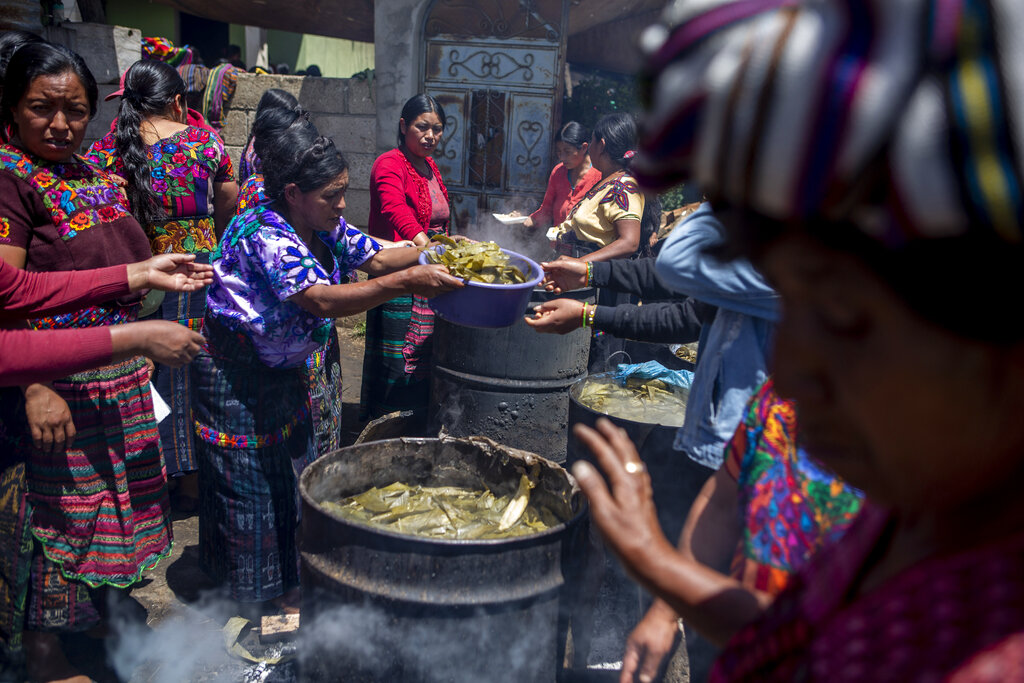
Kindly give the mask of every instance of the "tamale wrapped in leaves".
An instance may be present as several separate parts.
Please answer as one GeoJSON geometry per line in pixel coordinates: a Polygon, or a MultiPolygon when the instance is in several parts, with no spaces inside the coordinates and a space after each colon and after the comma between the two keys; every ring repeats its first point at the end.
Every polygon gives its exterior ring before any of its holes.
{"type": "Polygon", "coordinates": [[[495,242],[456,242],[444,236],[437,236],[436,240],[446,247],[440,254],[430,249],[425,252],[429,261],[445,265],[453,275],[467,280],[492,284],[522,284],[528,279],[518,267],[509,265],[509,255],[501,250],[495,242]]]}
{"type": "Polygon", "coordinates": [[[644,423],[650,423],[668,426],[679,426],[683,424],[686,407],[687,396],[683,391],[675,392],[672,387],[657,379],[642,381],[630,378],[624,386],[613,380],[603,380],[591,378],[584,382],[577,399],[581,404],[597,412],[616,417],[644,423]]]}
{"type": "Polygon", "coordinates": [[[557,517],[550,510],[530,504],[530,490],[534,485],[529,476],[522,474],[514,495],[497,497],[489,490],[482,491],[450,486],[439,487],[411,486],[398,482],[382,488],[375,487],[337,502],[325,501],[325,508],[352,521],[380,526],[396,532],[410,535],[460,540],[509,538],[543,531],[560,523],[557,517]]]}

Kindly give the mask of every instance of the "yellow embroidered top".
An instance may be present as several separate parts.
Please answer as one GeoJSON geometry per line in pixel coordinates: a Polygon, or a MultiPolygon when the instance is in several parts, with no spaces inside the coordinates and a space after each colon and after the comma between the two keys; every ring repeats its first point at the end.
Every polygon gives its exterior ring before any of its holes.
{"type": "Polygon", "coordinates": [[[555,229],[554,233],[559,238],[573,231],[577,239],[595,243],[603,247],[608,245],[617,239],[618,235],[614,222],[625,219],[641,220],[645,201],[634,178],[626,173],[606,183],[600,183],[590,190],[571,210],[566,220],[555,229]]]}

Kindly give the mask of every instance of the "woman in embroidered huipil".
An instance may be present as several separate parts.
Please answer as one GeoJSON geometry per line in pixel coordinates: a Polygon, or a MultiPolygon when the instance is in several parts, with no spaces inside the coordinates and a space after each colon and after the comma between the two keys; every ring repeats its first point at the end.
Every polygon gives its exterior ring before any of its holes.
{"type": "MultiPolygon", "coordinates": [[[[186,88],[177,70],[162,61],[146,60],[137,62],[127,71],[115,130],[92,145],[86,158],[97,167],[118,174],[128,181],[128,193],[133,214],[147,230],[153,253],[195,253],[199,262],[207,262],[220,234],[234,213],[237,191],[231,162],[218,135],[208,129],[187,125],[186,88]]],[[[160,423],[161,440],[169,477],[179,476],[196,470],[191,424],[187,368],[174,369],[160,365],[155,369],[154,386],[171,408],[171,414],[160,423]]],[[[206,301],[204,292],[166,295],[154,316],[200,330],[206,301]]],[[[187,477],[179,491],[183,503],[195,496],[195,482],[187,477]]]]}
{"type": "Polygon", "coordinates": [[[313,440],[305,359],[328,343],[335,317],[354,314],[398,296],[414,293],[430,296],[463,284],[443,268],[416,266],[419,251],[410,247],[382,250],[374,240],[347,225],[341,217],[348,180],[347,164],[331,141],[320,136],[304,117],[258,150],[264,162],[266,202],[233,218],[212,260],[216,272],[209,292],[205,326],[210,352],[200,354],[192,368],[197,441],[200,469],[200,562],[205,571],[227,588],[233,599],[243,602],[271,602],[289,611],[298,606],[297,501],[296,481],[300,471],[317,457],[313,440]],[[367,281],[339,285],[356,268],[377,276],[367,281]]]}
{"type": "Polygon", "coordinates": [[[595,126],[589,148],[593,166],[601,173],[601,178],[571,209],[566,219],[550,231],[560,252],[589,261],[601,261],[649,253],[649,239],[659,223],[660,204],[655,197],[644,197],[628,168],[635,152],[637,129],[633,115],[620,113],[603,116],[595,126]]]}
{"type": "MultiPolygon", "coordinates": [[[[431,156],[443,135],[446,118],[443,108],[434,98],[422,93],[405,102],[399,123],[398,147],[379,156],[372,166],[370,183],[371,199],[368,232],[375,237],[393,241],[412,240],[418,247],[428,244],[432,236],[439,233],[448,234],[450,210],[447,192],[439,171],[431,156]]],[[[434,316],[425,299],[411,296],[397,298],[368,312],[362,381],[361,408],[365,417],[372,419],[396,410],[426,410],[429,393],[430,347],[434,316]]]]}
{"type": "MultiPolygon", "coordinates": [[[[94,587],[129,587],[170,551],[171,534],[166,482],[145,359],[138,357],[42,384],[0,391],[4,451],[26,459],[31,535],[22,547],[31,567],[26,594],[4,595],[0,629],[9,633],[24,624],[30,676],[68,672],[53,631],[80,631],[97,625],[101,614],[92,600],[94,587]]],[[[96,109],[97,86],[81,58],[62,47],[46,43],[21,47],[10,60],[0,110],[13,135],[10,144],[0,145],[0,259],[31,271],[82,270],[143,260],[151,256],[147,236],[131,214],[124,192],[106,173],[96,170],[74,154],[96,109]]],[[[114,325],[136,319],[139,306],[138,294],[30,323],[37,329],[114,325]]],[[[15,571],[29,571],[26,563],[15,571]]]]}
{"type": "MultiPolygon", "coordinates": [[[[274,139],[296,123],[302,124],[309,115],[299,107],[295,98],[283,90],[269,89],[260,99],[250,138],[240,161],[242,181],[238,196],[237,213],[241,214],[266,202],[261,160],[257,151],[273,144],[274,139]]],[[[342,378],[340,356],[340,344],[336,328],[332,327],[328,341],[310,355],[306,362],[309,373],[308,381],[317,453],[321,455],[337,449],[341,444],[342,378]]]]}

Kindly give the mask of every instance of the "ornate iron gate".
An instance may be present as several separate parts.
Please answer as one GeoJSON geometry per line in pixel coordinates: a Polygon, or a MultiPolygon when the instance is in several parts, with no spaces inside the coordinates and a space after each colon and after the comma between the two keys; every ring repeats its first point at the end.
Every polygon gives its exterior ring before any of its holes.
{"type": "Polygon", "coordinates": [[[423,90],[437,98],[445,109],[448,120],[443,141],[434,154],[449,190],[456,225],[462,232],[475,225],[482,214],[539,206],[552,165],[552,125],[559,113],[563,83],[568,0],[435,0],[426,15],[423,90]]]}

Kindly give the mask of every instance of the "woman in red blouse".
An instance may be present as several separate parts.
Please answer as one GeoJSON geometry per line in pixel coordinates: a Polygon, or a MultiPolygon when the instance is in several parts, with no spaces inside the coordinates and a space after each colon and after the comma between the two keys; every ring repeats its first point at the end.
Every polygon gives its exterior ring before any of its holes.
{"type": "MultiPolygon", "coordinates": [[[[424,93],[405,102],[399,123],[398,147],[379,156],[371,168],[369,232],[372,236],[392,241],[411,240],[418,246],[427,245],[434,234],[448,234],[450,210],[447,192],[439,171],[431,156],[443,135],[446,119],[444,110],[435,99],[424,93]]],[[[367,312],[367,319],[361,402],[362,417],[372,419],[396,410],[426,410],[429,392],[430,339],[433,328],[433,313],[424,298],[409,295],[396,298],[367,312]]]]}
{"type": "Polygon", "coordinates": [[[590,131],[576,121],[570,121],[561,129],[555,148],[560,163],[555,166],[551,173],[541,207],[529,216],[523,224],[528,228],[545,228],[561,224],[567,217],[569,212],[589,190],[601,180],[601,172],[592,166],[589,154],[590,131]]]}

